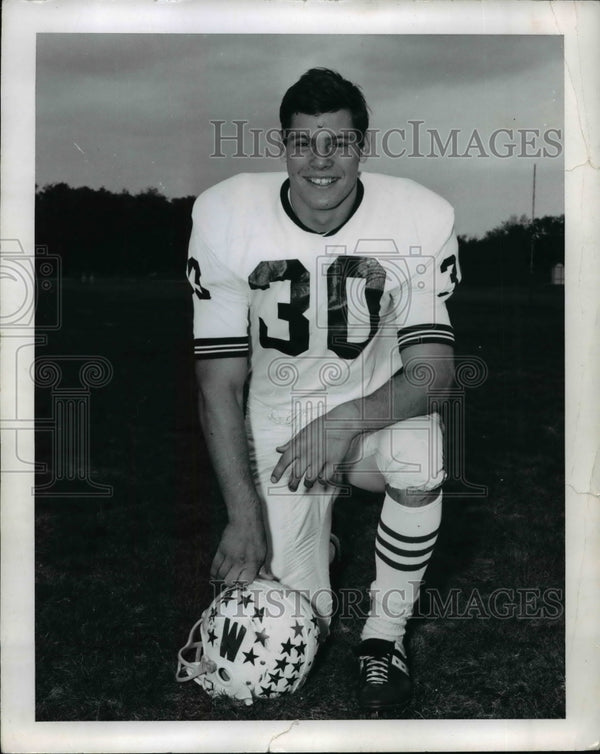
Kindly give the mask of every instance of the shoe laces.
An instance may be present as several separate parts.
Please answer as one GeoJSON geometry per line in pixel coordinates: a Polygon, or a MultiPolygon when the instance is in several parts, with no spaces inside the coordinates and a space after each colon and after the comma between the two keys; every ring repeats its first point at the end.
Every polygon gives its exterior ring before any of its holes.
{"type": "Polygon", "coordinates": [[[380,685],[385,684],[388,680],[389,656],[387,655],[381,657],[369,656],[361,658],[363,661],[363,665],[365,676],[365,682],[370,685],[380,685]]]}

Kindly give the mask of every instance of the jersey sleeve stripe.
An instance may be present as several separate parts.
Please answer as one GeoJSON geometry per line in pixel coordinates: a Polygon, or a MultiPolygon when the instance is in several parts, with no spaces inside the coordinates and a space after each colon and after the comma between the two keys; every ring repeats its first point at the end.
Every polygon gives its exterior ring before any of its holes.
{"type": "Polygon", "coordinates": [[[203,359],[203,360],[219,358],[234,358],[236,357],[247,358],[249,353],[248,351],[229,351],[225,352],[217,352],[211,353],[207,352],[194,354],[195,359],[203,359]]]}
{"type": "Polygon", "coordinates": [[[202,346],[209,345],[221,346],[234,345],[248,345],[249,341],[249,337],[247,336],[231,337],[209,338],[194,338],[194,345],[202,346]]]}
{"type": "Polygon", "coordinates": [[[194,339],[194,354],[196,358],[243,357],[247,357],[249,352],[249,340],[247,335],[240,337],[214,338],[206,338],[194,339]]]}
{"type": "Polygon", "coordinates": [[[451,326],[436,324],[422,324],[405,328],[399,330],[397,335],[399,348],[425,343],[446,343],[452,345],[454,344],[454,332],[451,326]]]}

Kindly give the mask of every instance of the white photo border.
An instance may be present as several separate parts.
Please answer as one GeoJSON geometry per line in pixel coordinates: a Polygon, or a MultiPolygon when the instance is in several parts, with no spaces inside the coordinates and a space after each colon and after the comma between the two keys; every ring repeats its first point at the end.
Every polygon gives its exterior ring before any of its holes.
{"type": "MultiPolygon", "coordinates": [[[[564,36],[565,65],[565,172],[567,253],[566,308],[567,418],[566,430],[567,582],[567,712],[565,720],[344,721],[180,722],[35,722],[34,585],[32,474],[5,474],[2,483],[2,749],[9,752],[357,751],[388,751],[501,750],[575,750],[599,747],[600,654],[598,602],[600,517],[599,508],[600,347],[598,338],[600,261],[597,209],[600,205],[600,148],[597,92],[600,88],[599,2],[446,2],[434,0],[428,3],[276,0],[225,3],[158,0],[48,0],[41,2],[6,0],[3,6],[2,57],[2,239],[18,239],[25,250],[34,249],[35,121],[35,35],[42,32],[227,33],[323,33],[335,27],[336,33],[435,34],[551,34],[564,36]]],[[[9,359],[16,342],[5,332],[2,355],[3,416],[19,379],[9,359]]],[[[33,417],[33,396],[19,392],[21,418],[33,417]]],[[[3,442],[3,469],[11,448],[3,442]]],[[[10,311],[14,302],[4,299],[4,311],[10,311]]],[[[23,450],[33,458],[33,432],[30,447],[23,450]]]]}

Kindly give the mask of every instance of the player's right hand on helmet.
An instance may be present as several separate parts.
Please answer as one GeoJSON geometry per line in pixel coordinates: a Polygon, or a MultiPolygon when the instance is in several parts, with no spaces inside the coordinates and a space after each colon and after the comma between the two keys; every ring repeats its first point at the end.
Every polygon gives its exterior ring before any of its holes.
{"type": "Polygon", "coordinates": [[[258,575],[267,579],[273,577],[265,563],[267,555],[267,546],[263,521],[251,519],[231,522],[225,527],[216,553],[212,562],[210,574],[213,579],[222,580],[227,584],[233,584],[237,582],[252,583],[258,575]]]}

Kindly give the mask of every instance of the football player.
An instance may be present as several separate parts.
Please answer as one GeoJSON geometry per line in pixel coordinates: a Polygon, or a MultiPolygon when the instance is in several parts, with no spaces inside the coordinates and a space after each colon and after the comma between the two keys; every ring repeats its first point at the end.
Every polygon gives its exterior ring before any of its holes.
{"type": "Polygon", "coordinates": [[[211,577],[230,583],[269,576],[308,595],[325,628],[333,611],[328,569],[332,503],[341,480],[384,495],[375,545],[375,577],[370,590],[371,604],[359,647],[359,702],[364,709],[377,710],[402,704],[410,697],[411,685],[403,638],[440,527],[444,473],[440,420],[436,408],[453,379],[453,334],[445,304],[460,276],[452,208],[444,199],[414,181],[359,171],[367,148],[368,110],[361,89],[331,69],[310,69],[285,93],[279,110],[287,173],[239,174],[210,188],[195,201],[187,272],[194,291],[194,338],[201,424],[229,517],[212,564],[211,577]]]}

